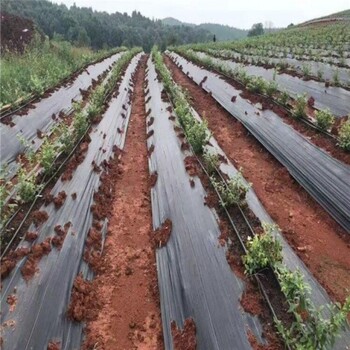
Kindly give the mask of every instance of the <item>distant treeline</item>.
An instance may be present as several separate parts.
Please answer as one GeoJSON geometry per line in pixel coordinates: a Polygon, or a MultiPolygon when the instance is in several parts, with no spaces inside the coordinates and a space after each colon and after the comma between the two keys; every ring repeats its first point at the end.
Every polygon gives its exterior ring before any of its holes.
{"type": "Polygon", "coordinates": [[[99,49],[108,47],[125,46],[129,47],[140,46],[149,52],[154,44],[158,45],[161,49],[165,49],[169,45],[184,44],[188,43],[201,42],[212,40],[212,34],[203,29],[184,26],[168,26],[163,24],[161,20],[151,20],[143,16],[138,12],[134,11],[130,17],[127,13],[121,13],[117,12],[113,14],[95,11],[90,8],[80,8],[74,5],[68,8],[64,5],[60,5],[52,3],[46,0],[1,0],[1,11],[8,12],[26,18],[32,19],[43,33],[51,38],[68,40],[78,46],[90,46],[95,49],[99,49]]]}

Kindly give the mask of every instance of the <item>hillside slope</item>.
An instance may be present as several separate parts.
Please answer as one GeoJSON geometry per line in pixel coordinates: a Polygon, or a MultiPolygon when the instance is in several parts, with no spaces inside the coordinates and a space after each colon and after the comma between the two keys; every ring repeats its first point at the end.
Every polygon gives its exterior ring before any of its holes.
{"type": "Polygon", "coordinates": [[[213,23],[204,23],[197,25],[190,23],[182,22],[172,17],[167,17],[162,20],[162,23],[170,26],[181,25],[190,27],[203,29],[210,32],[213,35],[215,35],[217,40],[221,41],[225,41],[243,38],[247,36],[248,30],[245,30],[225,25],[213,23]]]}

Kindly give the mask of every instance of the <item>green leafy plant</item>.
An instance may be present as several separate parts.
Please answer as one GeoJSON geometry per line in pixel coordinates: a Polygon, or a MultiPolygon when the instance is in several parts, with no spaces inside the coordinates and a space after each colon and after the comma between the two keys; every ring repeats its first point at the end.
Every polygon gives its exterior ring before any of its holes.
{"type": "Polygon", "coordinates": [[[42,145],[40,153],[40,164],[44,169],[45,174],[50,174],[54,169],[53,164],[55,159],[57,155],[56,145],[52,143],[47,139],[46,139],[42,145]]]}
{"type": "Polygon", "coordinates": [[[284,91],[279,95],[278,100],[278,102],[284,106],[287,106],[287,104],[290,98],[288,93],[285,91],[284,91]]]}
{"type": "Polygon", "coordinates": [[[328,110],[320,110],[322,111],[317,111],[315,112],[316,124],[323,130],[328,130],[331,128],[335,121],[335,119],[331,112],[328,110]]]}
{"type": "Polygon", "coordinates": [[[214,173],[215,173],[216,169],[219,167],[220,163],[218,154],[214,153],[211,153],[207,151],[205,151],[203,155],[203,160],[207,171],[210,175],[214,173]]]}
{"type": "Polygon", "coordinates": [[[350,151],[350,120],[349,120],[345,122],[344,122],[340,128],[339,133],[339,146],[344,149],[348,151],[350,151]]]}
{"type": "Polygon", "coordinates": [[[261,77],[256,77],[254,76],[250,78],[250,80],[246,86],[249,91],[256,93],[264,93],[266,88],[266,84],[265,80],[261,77]]]}
{"type": "Polygon", "coordinates": [[[203,149],[210,136],[208,132],[207,124],[205,121],[201,123],[197,122],[187,130],[187,138],[192,147],[194,152],[197,154],[201,154],[203,151],[203,149]]]}
{"type": "Polygon", "coordinates": [[[295,101],[295,105],[293,109],[294,115],[297,118],[305,118],[306,116],[307,99],[306,95],[298,95],[295,101]]]}
{"type": "Polygon", "coordinates": [[[22,202],[27,203],[33,200],[35,197],[38,187],[36,184],[35,174],[28,176],[26,174],[25,169],[21,168],[18,174],[18,180],[17,189],[19,197],[22,202]]]}
{"type": "Polygon", "coordinates": [[[247,193],[251,186],[251,184],[247,184],[244,180],[241,170],[234,175],[229,181],[225,182],[222,181],[218,182],[211,176],[211,181],[215,189],[217,190],[221,197],[221,205],[227,208],[231,207],[234,205],[239,205],[244,204],[247,193]]]}
{"type": "Polygon", "coordinates": [[[340,86],[339,75],[339,71],[340,70],[336,69],[333,74],[333,84],[336,86],[340,86]]]}
{"type": "Polygon", "coordinates": [[[282,248],[281,243],[277,240],[273,234],[273,231],[277,229],[277,226],[265,223],[262,224],[264,232],[260,235],[256,235],[252,238],[249,238],[247,244],[247,254],[243,257],[243,261],[245,268],[245,273],[251,275],[266,267],[270,266],[274,266],[276,263],[280,263],[282,260],[282,248]]]}

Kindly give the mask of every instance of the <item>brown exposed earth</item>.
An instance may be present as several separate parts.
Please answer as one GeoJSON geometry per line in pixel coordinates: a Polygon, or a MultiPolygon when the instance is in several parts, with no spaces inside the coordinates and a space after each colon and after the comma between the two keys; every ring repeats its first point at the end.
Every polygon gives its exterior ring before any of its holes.
{"type": "Polygon", "coordinates": [[[185,320],[184,324],[183,329],[179,329],[176,324],[175,321],[172,322],[171,327],[173,339],[174,347],[175,350],[196,350],[197,346],[196,335],[196,326],[194,320],[191,318],[189,318],[185,320]]]}
{"type": "Polygon", "coordinates": [[[0,12],[1,22],[0,20],[1,28],[0,32],[1,34],[1,40],[0,40],[2,52],[7,51],[21,53],[25,50],[25,48],[31,41],[33,37],[35,31],[34,24],[31,20],[23,18],[10,14],[4,12],[0,12]]]}
{"type": "Polygon", "coordinates": [[[187,89],[192,100],[192,104],[199,114],[206,118],[210,130],[231,161],[237,168],[242,167],[244,177],[253,184],[254,189],[260,200],[274,221],[278,224],[289,243],[328,292],[333,299],[343,302],[348,294],[350,286],[350,248],[348,235],[298,183],[289,175],[288,171],[249,134],[243,125],[218,105],[216,101],[201,89],[180,70],[167,56],[165,60],[173,75],[175,81],[187,89]]]}
{"type": "Polygon", "coordinates": [[[125,147],[125,152],[120,158],[119,164],[120,172],[114,182],[116,189],[116,198],[112,205],[108,236],[105,243],[104,252],[101,257],[97,275],[93,282],[101,306],[95,320],[87,323],[84,349],[91,349],[98,345],[98,349],[163,349],[162,340],[160,312],[155,263],[155,254],[151,240],[152,229],[147,149],[146,144],[144,99],[143,84],[145,73],[145,56],[135,76],[135,91],[132,110],[125,147]]]}

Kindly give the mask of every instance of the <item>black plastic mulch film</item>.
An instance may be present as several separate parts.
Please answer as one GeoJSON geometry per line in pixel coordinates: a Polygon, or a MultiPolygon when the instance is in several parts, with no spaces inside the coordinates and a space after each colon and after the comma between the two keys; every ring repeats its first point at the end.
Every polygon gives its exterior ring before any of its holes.
{"type": "MultiPolygon", "coordinates": [[[[236,58],[243,58],[251,62],[258,59],[264,59],[275,64],[279,64],[283,62],[287,63],[292,67],[298,72],[302,74],[305,67],[306,67],[310,70],[310,74],[316,78],[321,71],[322,73],[322,80],[327,80],[331,81],[334,80],[334,77],[337,73],[339,81],[343,84],[349,84],[350,80],[350,75],[349,77],[350,70],[349,68],[341,67],[327,63],[323,62],[301,59],[297,59],[293,58],[291,54],[288,54],[288,57],[283,57],[279,58],[273,57],[266,57],[262,58],[261,56],[251,55],[242,54],[232,50],[229,50],[229,54],[236,58]]],[[[226,49],[222,53],[222,57],[225,57],[226,49]]],[[[350,64],[350,59],[346,59],[347,63],[350,64]]],[[[214,50],[220,54],[220,51],[214,50]]],[[[324,87],[325,83],[321,83],[324,87]]]]}
{"type": "MultiPolygon", "coordinates": [[[[326,88],[324,83],[311,80],[306,81],[298,77],[294,77],[288,74],[284,73],[275,75],[275,81],[278,85],[281,91],[285,91],[292,96],[291,97],[295,98],[299,95],[306,93],[308,97],[312,96],[315,100],[315,107],[319,109],[328,109],[337,117],[347,116],[350,112],[350,91],[344,89],[340,87],[331,87],[326,88]]],[[[250,75],[260,76],[269,81],[273,81],[275,69],[266,69],[262,67],[251,65],[243,66],[243,69],[250,75]]],[[[227,65],[229,68],[234,69],[242,66],[232,61],[217,59],[219,58],[209,57],[217,63],[227,65]]],[[[199,52],[198,55],[203,58],[209,56],[204,53],[199,52]]]]}
{"type": "MultiPolygon", "coordinates": [[[[65,202],[60,209],[55,209],[53,204],[45,205],[39,210],[45,210],[49,216],[48,220],[36,229],[33,223],[28,231],[38,230],[39,234],[38,243],[53,235],[55,226],[71,222],[71,226],[60,251],[54,248],[50,253],[42,258],[38,265],[39,271],[28,283],[23,280],[20,270],[27,258],[22,259],[11,273],[3,282],[1,302],[2,316],[2,322],[14,321],[14,326],[3,327],[3,350],[46,349],[49,341],[59,341],[62,350],[79,349],[82,338],[82,324],[70,321],[66,315],[74,279],[81,272],[85,278],[92,279],[92,273],[82,258],[86,236],[92,224],[92,213],[90,208],[93,203],[94,192],[98,190],[101,174],[93,171],[92,161],[99,165],[113,155],[113,145],[123,148],[131,109],[130,103],[132,87],[131,79],[141,55],[139,54],[133,58],[126,71],[121,83],[118,96],[112,99],[108,108],[99,124],[93,128],[90,134],[91,139],[85,159],[75,170],[72,180],[65,182],[58,180],[51,192],[55,196],[61,191],[65,191],[67,195],[65,202]],[[17,302],[14,312],[10,312],[9,306],[6,302],[7,296],[13,293],[15,287],[17,302]],[[74,193],[78,194],[75,201],[70,196],[74,193]],[[117,132],[119,128],[123,133],[117,132]],[[127,110],[123,109],[124,104],[127,110]]],[[[23,241],[20,246],[30,246],[28,242],[23,241]]]]}
{"type": "MultiPolygon", "coordinates": [[[[283,262],[291,271],[295,271],[298,269],[302,274],[305,280],[311,288],[311,293],[310,298],[317,307],[332,303],[327,293],[310,272],[303,262],[289,245],[279,230],[275,230],[274,233],[282,245],[283,262]]],[[[274,224],[274,222],[267,212],[254,191],[252,186],[247,193],[246,200],[249,207],[258,219],[262,222],[274,224]]],[[[237,174],[237,170],[220,147],[215,139],[211,136],[208,144],[204,148],[211,154],[219,154],[227,159],[227,163],[221,162],[220,165],[220,171],[232,178],[237,174]]],[[[348,325],[344,330],[341,331],[332,350],[341,350],[346,349],[346,345],[350,345],[350,330],[348,325]]],[[[202,122],[200,117],[195,110],[191,110],[197,121],[202,122]]],[[[328,318],[330,316],[328,308],[324,308],[323,313],[324,317],[328,318]]],[[[244,179],[245,183],[248,182],[244,179]]]]}
{"type": "Polygon", "coordinates": [[[278,116],[270,110],[263,111],[239,96],[241,92],[215,74],[200,68],[175,53],[169,55],[191,79],[199,85],[205,76],[207,78],[201,87],[206,91],[211,93],[213,98],[233,116],[239,120],[248,130],[281,164],[285,166],[290,173],[331,216],[350,234],[350,166],[340,162],[313,144],[287,124],[278,116]],[[234,103],[230,100],[233,96],[237,97],[234,103]]]}
{"type": "Polygon", "coordinates": [[[10,172],[15,167],[14,163],[18,154],[24,151],[25,147],[20,141],[19,136],[27,140],[33,149],[38,149],[43,141],[37,137],[37,130],[47,133],[55,122],[52,118],[53,113],[56,115],[61,112],[68,113],[72,107],[72,100],[76,101],[80,101],[82,97],[80,90],[85,90],[91,86],[93,79],[97,79],[100,74],[107,70],[109,66],[116,62],[122,55],[120,52],[109,57],[98,63],[88,66],[73,82],[66,86],[62,86],[50,96],[45,98],[34,104],[34,108],[29,110],[25,116],[17,115],[13,115],[12,120],[15,125],[11,126],[0,123],[0,135],[1,145],[0,164],[2,168],[6,164],[9,168],[10,172]]]}
{"type": "Polygon", "coordinates": [[[148,149],[154,144],[154,151],[150,154],[149,165],[150,173],[157,171],[158,175],[157,181],[151,192],[153,224],[154,228],[159,228],[166,219],[172,220],[172,231],[169,240],[165,246],[157,250],[156,256],[165,349],[173,349],[171,330],[171,322],[175,321],[178,327],[182,328],[185,319],[192,317],[197,327],[197,349],[235,349],[240,350],[251,349],[247,336],[248,328],[260,339],[262,328],[258,319],[244,312],[239,301],[244,289],[243,283],[232,271],[226,259],[226,248],[220,245],[218,239],[220,233],[215,213],[204,204],[206,194],[198,177],[193,178],[195,186],[191,187],[190,178],[185,169],[184,160],[191,152],[181,152],[181,143],[174,131],[174,123],[168,119],[171,114],[167,109],[170,105],[161,100],[162,84],[157,81],[154,64],[149,59],[147,76],[149,93],[145,98],[151,97],[146,106],[146,112],[151,109],[148,120],[154,116],[154,122],[146,131],[154,130],[154,134],[148,139],[148,149]]]}

